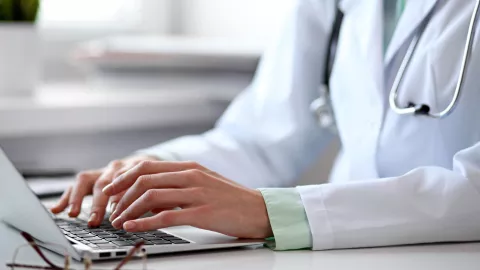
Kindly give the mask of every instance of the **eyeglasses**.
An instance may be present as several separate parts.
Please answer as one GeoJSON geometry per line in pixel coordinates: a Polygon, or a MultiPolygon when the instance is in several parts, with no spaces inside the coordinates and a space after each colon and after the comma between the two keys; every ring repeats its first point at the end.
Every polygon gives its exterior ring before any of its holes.
{"type": "MultiPolygon", "coordinates": [[[[52,250],[60,250],[63,252],[64,260],[63,266],[58,266],[48,259],[42,251],[39,244],[37,244],[32,236],[25,232],[21,232],[21,234],[28,243],[17,247],[14,252],[11,263],[7,263],[6,266],[11,269],[32,269],[55,270],[76,270],[71,267],[71,259],[67,251],[67,248],[61,245],[49,243],[42,243],[42,247],[52,250]],[[25,249],[33,248],[46,265],[36,265],[19,263],[17,258],[25,249]]],[[[142,269],[145,270],[148,268],[146,263],[147,259],[145,250],[142,247],[145,243],[141,240],[128,252],[126,256],[113,270],[120,270],[125,266],[135,257],[140,257],[142,261],[142,269]]],[[[91,259],[87,256],[83,257],[84,270],[94,270],[91,259]]]]}

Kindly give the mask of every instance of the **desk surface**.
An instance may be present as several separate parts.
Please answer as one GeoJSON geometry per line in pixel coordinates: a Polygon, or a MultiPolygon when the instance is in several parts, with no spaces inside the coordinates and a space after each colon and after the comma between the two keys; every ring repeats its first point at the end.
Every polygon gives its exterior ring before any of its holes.
{"type": "MultiPolygon", "coordinates": [[[[329,251],[301,251],[275,252],[265,248],[254,249],[250,248],[175,254],[150,257],[148,263],[148,269],[178,269],[182,270],[201,269],[209,270],[226,268],[230,270],[241,269],[283,270],[300,269],[333,269],[338,270],[347,269],[364,270],[427,269],[453,269],[460,270],[473,269],[478,270],[480,265],[480,243],[429,245],[399,247],[329,251]]],[[[5,261],[9,261],[13,252],[13,247],[23,243],[23,239],[15,232],[0,223],[0,269],[6,269],[4,265],[5,261]]],[[[102,262],[94,268],[108,269],[114,266],[117,262],[102,262]]],[[[33,253],[26,254],[22,261],[29,262],[40,262],[33,253]]],[[[50,257],[55,261],[61,261],[61,257],[50,253],[50,257]]],[[[138,262],[128,268],[140,269],[138,262]]]]}

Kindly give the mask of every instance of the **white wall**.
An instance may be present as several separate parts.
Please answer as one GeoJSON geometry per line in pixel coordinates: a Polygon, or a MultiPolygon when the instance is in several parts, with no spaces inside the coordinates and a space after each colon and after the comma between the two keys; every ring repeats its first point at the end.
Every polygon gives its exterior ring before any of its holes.
{"type": "Polygon", "coordinates": [[[258,41],[269,41],[276,33],[284,21],[286,13],[291,7],[295,0],[183,0],[183,9],[184,7],[183,22],[184,32],[189,35],[216,36],[239,38],[252,38],[258,41]]]}

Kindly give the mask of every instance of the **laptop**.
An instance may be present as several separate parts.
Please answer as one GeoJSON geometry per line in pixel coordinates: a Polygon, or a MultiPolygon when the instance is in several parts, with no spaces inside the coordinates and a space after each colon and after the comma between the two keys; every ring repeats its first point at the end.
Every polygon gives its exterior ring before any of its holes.
{"type": "MultiPolygon", "coordinates": [[[[122,230],[117,230],[111,226],[109,222],[105,220],[98,228],[88,228],[86,220],[81,218],[71,219],[65,215],[55,216],[51,214],[30,189],[23,178],[6,156],[0,148],[0,181],[1,185],[0,192],[0,219],[9,226],[19,231],[24,231],[30,234],[40,243],[54,243],[65,248],[71,257],[79,261],[87,255],[93,260],[105,260],[125,257],[130,249],[139,241],[143,241],[146,254],[157,254],[192,251],[238,247],[264,244],[262,240],[239,239],[216,233],[187,226],[178,227],[139,233],[128,233],[122,230]]],[[[48,246],[51,251],[61,254],[65,253],[64,249],[55,250],[55,247],[48,246]]]]}

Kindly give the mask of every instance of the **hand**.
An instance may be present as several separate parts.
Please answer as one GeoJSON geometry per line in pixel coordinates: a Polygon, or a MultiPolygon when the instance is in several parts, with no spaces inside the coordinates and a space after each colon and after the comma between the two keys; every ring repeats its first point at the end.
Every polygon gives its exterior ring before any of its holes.
{"type": "Polygon", "coordinates": [[[57,204],[51,208],[51,212],[55,214],[61,213],[70,205],[69,217],[76,217],[80,214],[82,202],[84,197],[93,193],[93,199],[91,212],[89,222],[88,221],[89,226],[98,226],[103,220],[109,200],[110,199],[111,209],[114,209],[116,204],[120,199],[123,194],[118,194],[110,198],[102,192],[102,189],[112,181],[116,177],[127,171],[142,161],[147,160],[159,160],[149,156],[134,156],[121,160],[113,161],[107,166],[101,169],[81,172],[76,178],[76,183],[71,187],[66,190],[57,204]]]}
{"type": "Polygon", "coordinates": [[[259,191],[248,189],[225,178],[193,162],[176,162],[146,161],[140,163],[117,178],[102,191],[108,196],[113,196],[125,192],[122,198],[118,203],[115,212],[111,215],[112,225],[116,228],[122,228],[127,231],[132,232],[146,231],[173,226],[190,225],[199,228],[218,232],[235,237],[246,238],[266,238],[273,235],[263,197],[259,191]],[[139,218],[144,214],[150,211],[158,214],[150,217],[139,218]],[[170,210],[179,206],[182,210],[170,210]]]}

